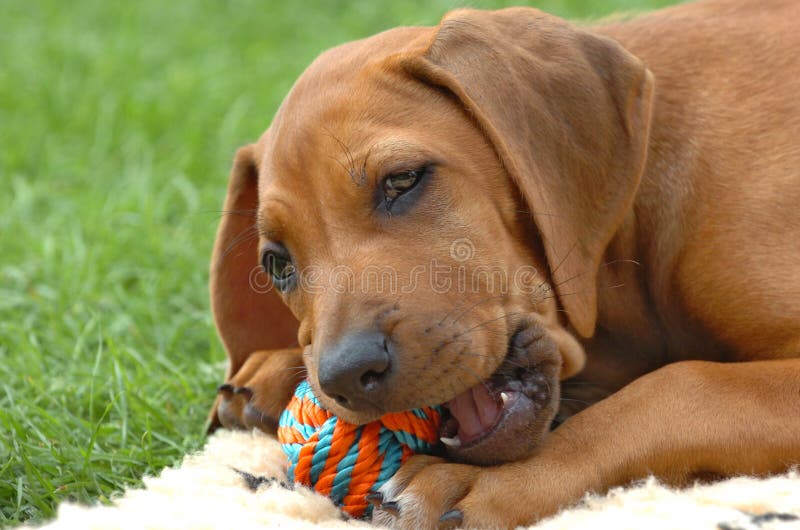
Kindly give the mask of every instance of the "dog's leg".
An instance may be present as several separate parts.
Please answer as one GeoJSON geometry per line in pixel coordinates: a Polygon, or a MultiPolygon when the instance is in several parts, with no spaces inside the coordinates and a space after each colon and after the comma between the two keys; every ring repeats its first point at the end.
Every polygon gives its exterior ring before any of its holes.
{"type": "Polygon", "coordinates": [[[653,474],[670,484],[683,485],[697,477],[776,473],[800,462],[800,359],[721,364],[695,361],[675,363],[645,375],[613,395],[574,416],[552,433],[534,456],[526,461],[486,469],[436,460],[412,458],[383,489],[383,502],[392,502],[390,511],[376,510],[376,521],[411,528],[436,526],[442,516],[445,526],[506,527],[530,523],[578,501],[588,491],[598,492],[653,474]],[[400,511],[397,517],[387,513],[400,511]]]}
{"type": "Polygon", "coordinates": [[[305,368],[303,362],[301,349],[297,349],[256,351],[249,355],[241,368],[224,384],[220,386],[209,431],[221,426],[229,428],[257,428],[268,433],[275,433],[280,414],[288,403],[297,385],[305,376],[305,368]]]}

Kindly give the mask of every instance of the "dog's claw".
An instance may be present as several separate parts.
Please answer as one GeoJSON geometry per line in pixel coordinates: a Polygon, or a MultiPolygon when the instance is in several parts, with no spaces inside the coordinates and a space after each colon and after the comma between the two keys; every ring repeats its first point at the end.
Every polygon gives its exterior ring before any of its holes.
{"type": "Polygon", "coordinates": [[[225,428],[234,429],[243,427],[240,421],[241,412],[241,408],[240,404],[235,402],[234,387],[229,384],[223,384],[218,387],[218,392],[222,398],[219,402],[217,412],[217,416],[220,422],[225,428]]]}
{"type": "Polygon", "coordinates": [[[253,395],[253,390],[247,387],[239,387],[234,390],[235,395],[236,394],[240,394],[244,396],[247,400],[251,399],[253,395]]]}
{"type": "Polygon", "coordinates": [[[387,501],[389,502],[384,502],[380,505],[379,509],[386,512],[395,517],[400,517],[400,508],[398,503],[394,501],[387,501]]]}
{"type": "Polygon", "coordinates": [[[460,527],[463,523],[463,513],[459,509],[454,509],[445,513],[439,518],[438,527],[441,530],[449,530],[454,529],[460,527]]]}
{"type": "Polygon", "coordinates": [[[374,506],[379,508],[383,501],[383,494],[378,492],[371,493],[366,496],[366,500],[374,506]]]}
{"type": "Polygon", "coordinates": [[[234,389],[233,385],[226,383],[218,386],[217,391],[218,394],[222,394],[224,397],[229,398],[233,395],[234,389]]]}

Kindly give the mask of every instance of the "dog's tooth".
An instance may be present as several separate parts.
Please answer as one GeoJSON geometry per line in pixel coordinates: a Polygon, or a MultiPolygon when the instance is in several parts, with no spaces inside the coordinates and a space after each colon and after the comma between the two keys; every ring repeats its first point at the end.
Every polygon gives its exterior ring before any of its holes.
{"type": "Polygon", "coordinates": [[[461,441],[460,439],[457,435],[451,438],[447,437],[440,437],[441,442],[448,446],[453,447],[460,447],[461,445],[461,441]]]}
{"type": "Polygon", "coordinates": [[[503,405],[506,405],[510,399],[510,396],[505,392],[501,392],[500,395],[503,405]]]}

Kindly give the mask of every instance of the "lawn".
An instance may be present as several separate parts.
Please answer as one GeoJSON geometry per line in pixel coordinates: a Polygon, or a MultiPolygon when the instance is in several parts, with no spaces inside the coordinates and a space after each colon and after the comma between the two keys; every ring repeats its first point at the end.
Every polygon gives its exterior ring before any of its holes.
{"type": "MultiPolygon", "coordinates": [[[[374,0],[289,2],[141,0],[134,2],[31,0],[0,2],[0,322],[0,526],[50,517],[61,500],[103,501],[201,446],[205,416],[224,371],[224,353],[216,337],[207,303],[207,263],[234,148],[259,136],[297,75],[324,48],[401,24],[432,24],[459,0],[378,2],[374,0]]],[[[545,0],[534,4],[561,16],[587,18],[667,4],[666,0],[545,0]]],[[[500,7],[511,2],[472,0],[473,7],[500,7]]]]}

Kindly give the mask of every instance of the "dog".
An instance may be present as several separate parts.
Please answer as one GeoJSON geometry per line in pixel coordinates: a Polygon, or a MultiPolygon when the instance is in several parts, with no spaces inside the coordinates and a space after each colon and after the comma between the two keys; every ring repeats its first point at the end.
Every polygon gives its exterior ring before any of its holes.
{"type": "Polygon", "coordinates": [[[299,78],[261,139],[237,151],[212,258],[210,292],[215,322],[231,362],[211,415],[211,427],[258,428],[271,433],[296,384],[306,376],[324,406],[348,422],[365,423],[385,413],[444,403],[448,411],[442,429],[445,457],[413,456],[377,495],[373,521],[403,527],[510,527],[535,521],[596,492],[652,474],[675,486],[736,474],[774,474],[800,462],[800,53],[800,3],[792,0],[710,0],[589,27],[578,26],[532,8],[452,11],[435,27],[398,28],[324,52],[299,78]]]}

